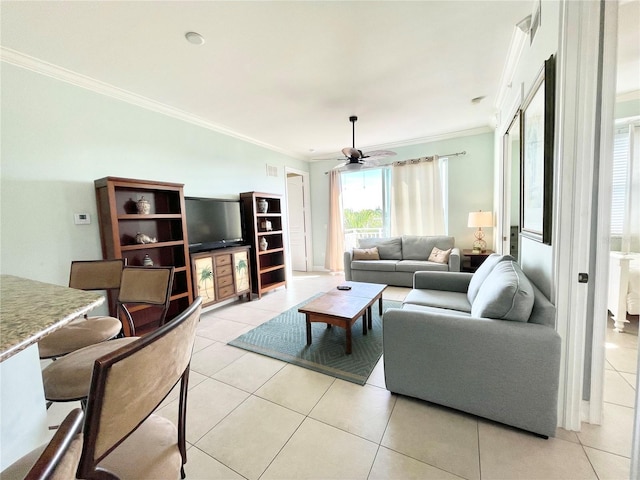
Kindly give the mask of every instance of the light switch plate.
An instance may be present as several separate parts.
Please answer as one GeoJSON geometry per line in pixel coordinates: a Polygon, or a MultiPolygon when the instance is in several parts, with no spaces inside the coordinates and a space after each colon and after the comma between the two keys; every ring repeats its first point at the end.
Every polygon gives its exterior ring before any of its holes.
{"type": "Polygon", "coordinates": [[[86,225],[91,223],[90,215],[87,213],[75,213],[74,216],[74,223],[77,225],[86,225]]]}

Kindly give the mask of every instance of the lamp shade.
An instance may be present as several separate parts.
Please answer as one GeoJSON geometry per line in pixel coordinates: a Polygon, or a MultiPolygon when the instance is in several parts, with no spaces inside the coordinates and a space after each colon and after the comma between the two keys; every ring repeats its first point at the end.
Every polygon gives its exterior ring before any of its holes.
{"type": "Polygon", "coordinates": [[[479,211],[477,212],[470,212],[468,218],[468,227],[492,227],[493,223],[492,212],[486,211],[488,212],[479,211]]]}

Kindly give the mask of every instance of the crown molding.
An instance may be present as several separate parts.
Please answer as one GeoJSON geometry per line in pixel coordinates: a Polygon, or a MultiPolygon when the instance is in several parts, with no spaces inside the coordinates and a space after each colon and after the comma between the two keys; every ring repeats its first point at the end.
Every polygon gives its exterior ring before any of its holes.
{"type": "Polygon", "coordinates": [[[637,90],[633,91],[627,92],[617,95],[616,98],[616,103],[634,100],[640,100],[640,90],[637,90]]]}
{"type": "Polygon", "coordinates": [[[47,62],[0,45],[0,61],[83,88],[87,90],[125,102],[164,115],[211,130],[218,133],[241,140],[296,159],[304,160],[306,158],[296,153],[265,143],[241,134],[221,125],[215,124],[203,118],[151,99],[119,88],[112,85],[47,62]]]}
{"type": "Polygon", "coordinates": [[[494,105],[498,111],[502,110],[508,91],[513,88],[512,81],[525,45],[528,35],[515,25],[513,31],[507,56],[500,79],[498,91],[494,105]]]}

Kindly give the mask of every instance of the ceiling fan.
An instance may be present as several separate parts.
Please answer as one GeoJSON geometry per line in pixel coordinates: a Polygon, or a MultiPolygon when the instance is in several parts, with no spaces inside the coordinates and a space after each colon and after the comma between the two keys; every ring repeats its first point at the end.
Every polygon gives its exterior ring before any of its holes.
{"type": "Polygon", "coordinates": [[[395,152],[384,150],[380,150],[364,153],[355,147],[355,123],[359,118],[356,116],[350,116],[349,120],[352,124],[352,147],[346,147],[342,149],[342,152],[346,158],[347,162],[335,168],[357,169],[366,166],[377,166],[377,159],[395,155],[395,152]]]}

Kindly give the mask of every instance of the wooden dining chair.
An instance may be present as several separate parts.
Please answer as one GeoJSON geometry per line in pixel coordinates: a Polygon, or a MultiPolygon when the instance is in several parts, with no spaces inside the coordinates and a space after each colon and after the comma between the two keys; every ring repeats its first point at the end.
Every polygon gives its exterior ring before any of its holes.
{"type": "Polygon", "coordinates": [[[23,456],[0,473],[0,477],[4,480],[66,480],[75,478],[76,473],[82,449],[82,433],[84,413],[79,407],[69,413],[55,433],[51,441],[23,456]]]}
{"type": "MultiPolygon", "coordinates": [[[[86,315],[80,319],[72,322],[46,336],[38,344],[40,359],[57,358],[84,347],[102,342],[116,337],[122,331],[122,322],[117,318],[106,316],[96,316],[90,317],[86,315]]],[[[69,287],[88,291],[95,290],[114,291],[120,288],[121,279],[124,263],[122,259],[112,260],[72,261],[70,271],[69,287]]]]}
{"type": "Polygon", "coordinates": [[[186,451],[186,411],[189,371],[191,357],[201,310],[201,298],[197,297],[191,306],[177,317],[150,334],[139,338],[132,343],[96,360],[94,364],[83,432],[84,442],[76,477],[83,479],[106,478],[155,479],[185,477],[184,466],[187,460],[186,451]],[[178,415],[177,426],[165,417],[153,413],[178,383],[180,383],[180,395],[177,403],[178,415]]]}
{"type": "MultiPolygon", "coordinates": [[[[43,369],[42,373],[45,397],[48,402],[80,401],[84,404],[88,394],[93,364],[96,359],[135,341],[137,337],[125,337],[95,344],[74,351],[56,360],[43,369]]],[[[122,270],[119,293],[117,303],[125,333],[136,334],[136,329],[129,308],[145,306],[156,310],[154,318],[155,326],[164,325],[170,300],[174,271],[174,267],[126,267],[122,270]]]]}

